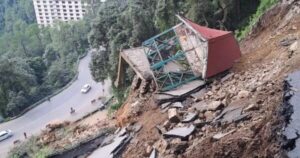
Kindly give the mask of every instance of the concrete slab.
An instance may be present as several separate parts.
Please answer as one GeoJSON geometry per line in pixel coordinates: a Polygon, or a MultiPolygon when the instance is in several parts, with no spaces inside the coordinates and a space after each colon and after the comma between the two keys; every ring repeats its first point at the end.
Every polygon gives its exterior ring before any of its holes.
{"type": "Polygon", "coordinates": [[[205,85],[205,82],[202,80],[196,80],[191,82],[190,82],[179,87],[175,89],[170,91],[164,92],[161,94],[165,94],[175,96],[181,96],[188,93],[201,86],[205,85]]]}
{"type": "Polygon", "coordinates": [[[168,138],[175,137],[173,138],[178,138],[187,139],[189,135],[190,135],[195,131],[195,127],[196,126],[192,125],[188,127],[183,127],[175,128],[169,131],[162,135],[165,137],[168,138]]]}
{"type": "Polygon", "coordinates": [[[147,80],[152,76],[152,72],[150,68],[150,64],[144,50],[148,48],[141,47],[137,47],[137,48],[128,49],[124,50],[120,53],[122,58],[130,65],[138,76],[140,78],[147,80]]]}

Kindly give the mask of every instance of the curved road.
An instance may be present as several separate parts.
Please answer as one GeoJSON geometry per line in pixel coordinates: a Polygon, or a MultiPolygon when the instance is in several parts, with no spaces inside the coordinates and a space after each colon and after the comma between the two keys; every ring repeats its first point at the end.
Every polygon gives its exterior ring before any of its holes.
{"type": "Polygon", "coordinates": [[[81,60],[79,66],[79,72],[78,79],[70,86],[66,89],[57,95],[52,97],[50,101],[46,101],[42,103],[38,106],[16,119],[0,124],[0,130],[11,129],[14,133],[13,137],[0,142],[0,153],[1,157],[6,156],[8,151],[13,145],[13,141],[18,140],[23,140],[24,138],[23,133],[26,132],[28,136],[35,134],[37,134],[44,128],[46,124],[54,120],[66,120],[73,121],[80,118],[90,112],[96,109],[100,103],[98,100],[95,104],[91,104],[91,100],[98,98],[100,96],[106,96],[110,94],[110,89],[111,83],[108,81],[105,82],[104,86],[100,83],[96,83],[92,78],[89,68],[89,63],[91,59],[91,53],[87,53],[89,54],[81,60]],[[80,91],[82,87],[86,83],[90,84],[92,88],[87,94],[82,94],[80,91]],[[74,115],[70,115],[70,108],[73,107],[76,111],[74,115]],[[105,89],[103,94],[103,87],[105,89]]]}

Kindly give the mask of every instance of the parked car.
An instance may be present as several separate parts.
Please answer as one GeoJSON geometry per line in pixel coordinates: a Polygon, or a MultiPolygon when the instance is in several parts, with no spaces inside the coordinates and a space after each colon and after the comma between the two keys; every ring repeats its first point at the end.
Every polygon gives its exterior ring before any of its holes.
{"type": "Polygon", "coordinates": [[[81,90],[81,93],[87,93],[91,88],[92,87],[88,84],[85,84],[81,90]]]}
{"type": "Polygon", "coordinates": [[[2,141],[9,138],[13,136],[13,134],[11,130],[3,130],[5,131],[0,131],[0,141],[2,141]]]}

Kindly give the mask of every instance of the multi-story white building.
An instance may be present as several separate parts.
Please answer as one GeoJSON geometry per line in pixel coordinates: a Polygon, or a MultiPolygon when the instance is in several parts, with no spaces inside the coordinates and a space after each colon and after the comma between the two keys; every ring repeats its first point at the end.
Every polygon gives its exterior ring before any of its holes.
{"type": "Polygon", "coordinates": [[[52,26],[52,24],[56,21],[76,21],[82,19],[84,15],[86,12],[87,3],[82,0],[33,0],[34,7],[36,16],[37,22],[40,26],[52,26]]]}

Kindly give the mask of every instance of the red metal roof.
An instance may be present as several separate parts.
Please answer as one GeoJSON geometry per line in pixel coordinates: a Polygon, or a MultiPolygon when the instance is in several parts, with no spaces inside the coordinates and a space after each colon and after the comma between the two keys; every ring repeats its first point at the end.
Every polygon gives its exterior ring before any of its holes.
{"type": "Polygon", "coordinates": [[[201,26],[195,23],[188,19],[178,16],[179,19],[194,30],[195,31],[201,35],[201,37],[207,39],[208,45],[208,50],[207,67],[206,72],[203,77],[208,78],[229,69],[233,66],[234,62],[241,57],[241,52],[238,44],[232,32],[225,31],[213,29],[201,26]]]}
{"type": "Polygon", "coordinates": [[[203,37],[204,38],[208,40],[216,38],[222,36],[226,35],[231,33],[231,32],[219,30],[209,28],[201,26],[195,23],[188,19],[182,17],[182,19],[196,31],[202,35],[203,37]]]}

